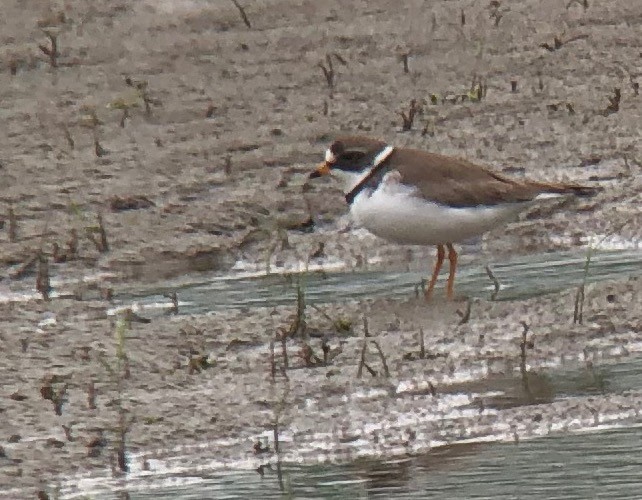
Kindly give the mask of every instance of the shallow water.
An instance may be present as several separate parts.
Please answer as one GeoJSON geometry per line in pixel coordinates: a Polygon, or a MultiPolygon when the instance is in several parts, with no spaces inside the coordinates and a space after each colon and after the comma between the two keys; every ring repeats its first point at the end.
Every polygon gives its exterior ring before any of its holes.
{"type": "MultiPolygon", "coordinates": [[[[311,303],[330,302],[379,296],[396,297],[411,297],[417,292],[423,275],[419,271],[391,272],[378,270],[363,272],[310,272],[303,274],[275,274],[248,277],[241,274],[206,278],[199,274],[180,281],[157,284],[152,288],[131,289],[118,296],[118,304],[136,302],[143,307],[156,308],[168,307],[169,303],[163,294],[175,290],[180,301],[180,313],[191,314],[206,313],[220,308],[289,305],[296,299],[296,280],[301,280],[306,292],[306,300],[311,303]]],[[[500,285],[500,291],[495,296],[495,300],[512,300],[544,294],[579,285],[585,278],[586,252],[558,252],[530,255],[500,263],[489,264],[500,285]]],[[[586,278],[587,283],[615,279],[642,273],[642,250],[601,251],[593,253],[586,278]]],[[[485,265],[475,261],[461,266],[458,270],[456,285],[457,293],[463,296],[490,298],[494,293],[494,286],[485,269],[485,265]]],[[[438,285],[436,294],[443,293],[443,279],[438,285]]]]}
{"type": "MultiPolygon", "coordinates": [[[[282,464],[282,493],[275,469],[266,470],[263,478],[256,471],[231,471],[175,479],[179,484],[139,491],[129,490],[130,499],[175,499],[306,498],[417,498],[462,499],[505,498],[538,499],[639,498],[642,485],[642,435],[638,426],[595,432],[556,436],[519,443],[485,444],[464,444],[445,447],[424,455],[385,461],[362,460],[346,464],[307,466],[282,464]]],[[[119,498],[117,493],[93,496],[93,498],[119,498]]]]}

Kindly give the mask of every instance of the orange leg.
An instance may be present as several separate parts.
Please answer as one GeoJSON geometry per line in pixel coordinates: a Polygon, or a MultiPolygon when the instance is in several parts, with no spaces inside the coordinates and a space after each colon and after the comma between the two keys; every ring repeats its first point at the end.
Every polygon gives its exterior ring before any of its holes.
{"type": "Polygon", "coordinates": [[[431,298],[433,291],[435,285],[445,257],[445,250],[443,245],[439,244],[437,247],[437,259],[433,271],[431,279],[425,291],[425,297],[427,301],[431,298]]]}
{"type": "Polygon", "coordinates": [[[447,243],[448,252],[448,256],[450,265],[449,268],[449,274],[446,291],[447,291],[447,299],[452,300],[454,296],[454,281],[455,277],[458,258],[458,254],[451,243],[447,243]]]}

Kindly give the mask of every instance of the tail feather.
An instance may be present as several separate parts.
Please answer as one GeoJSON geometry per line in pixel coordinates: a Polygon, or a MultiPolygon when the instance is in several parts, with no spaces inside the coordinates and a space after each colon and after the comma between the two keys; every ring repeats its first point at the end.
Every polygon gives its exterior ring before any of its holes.
{"type": "Polygon", "coordinates": [[[603,190],[603,188],[598,186],[588,186],[575,184],[561,183],[555,183],[533,182],[533,187],[539,190],[541,194],[571,194],[582,197],[588,197],[596,195],[599,192],[603,190]]]}

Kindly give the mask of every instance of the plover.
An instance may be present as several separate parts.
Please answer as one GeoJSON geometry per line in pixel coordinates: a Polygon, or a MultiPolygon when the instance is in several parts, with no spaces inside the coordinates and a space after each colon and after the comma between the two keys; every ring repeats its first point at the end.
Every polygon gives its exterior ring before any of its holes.
{"type": "Polygon", "coordinates": [[[346,182],[345,197],[355,222],[375,235],[398,244],[419,245],[437,245],[437,257],[431,278],[425,290],[426,297],[430,299],[447,251],[450,267],[446,290],[447,298],[452,299],[454,295],[454,284],[458,255],[453,245],[480,235],[515,218],[517,214],[541,199],[567,195],[588,196],[597,192],[599,188],[569,183],[553,183],[510,178],[466,160],[409,148],[396,148],[380,140],[358,136],[345,136],[337,139],[325,152],[325,160],[308,177],[314,178],[333,173],[346,182]]]}

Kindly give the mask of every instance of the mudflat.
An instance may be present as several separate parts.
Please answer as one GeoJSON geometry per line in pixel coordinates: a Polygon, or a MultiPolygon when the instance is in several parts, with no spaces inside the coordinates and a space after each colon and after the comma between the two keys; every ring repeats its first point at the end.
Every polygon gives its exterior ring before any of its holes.
{"type": "Polygon", "coordinates": [[[125,421],[127,457],[230,437],[247,439],[247,455],[254,456],[252,437],[271,426],[277,411],[283,428],[312,429],[299,418],[313,397],[322,428],[342,428],[337,391],[411,380],[431,381],[437,389],[452,385],[445,375],[485,358],[512,359],[520,354],[503,333],[519,336],[525,320],[535,336],[534,366],[543,365],[562,350],[572,359],[598,337],[613,344],[635,342],[640,330],[640,282],[635,278],[588,288],[586,324],[567,329],[575,292],[505,304],[475,303],[468,326],[457,325],[466,303],[417,305],[413,300],[331,304],[305,313],[309,331],[327,340],[332,360],[323,366],[309,357],[306,345],[322,358],[320,340],[293,337],[289,390],[280,371],[272,382],[269,344],[281,330],[292,328],[294,308],[222,311],[210,316],[171,316],[140,324],[109,314],[121,287],[199,272],[227,273],[238,260],[258,264],[314,259],[341,260],[356,268],[374,257],[383,263],[424,259],[432,249],[404,249],[349,229],[340,185],[329,180],[307,184],[307,175],[337,133],[374,135],[392,143],[468,158],[512,176],[600,185],[605,189],[593,198],[542,206],[484,237],[481,249],[494,257],[587,246],[592,240],[637,246],[642,238],[641,157],[639,141],[642,4],[635,0],[601,2],[524,0],[520,2],[354,1],[175,1],[4,1],[0,23],[0,109],[4,132],[0,137],[0,282],[1,308],[0,491],[13,498],[51,490],[60,478],[79,471],[119,469],[118,449],[125,421]],[[389,360],[390,380],[354,378],[360,361],[364,316],[389,360]],[[461,349],[428,368],[405,356],[423,328],[427,351],[439,353],[454,328],[471,328],[469,334],[454,335],[461,349]],[[61,297],[16,299],[16,292],[34,293],[46,266],[53,291],[72,290],[61,297]],[[481,334],[492,341],[476,355],[464,348],[481,334]],[[125,357],[118,350],[117,334],[125,339],[125,357]],[[345,318],[346,332],[328,319],[345,318]]]}

